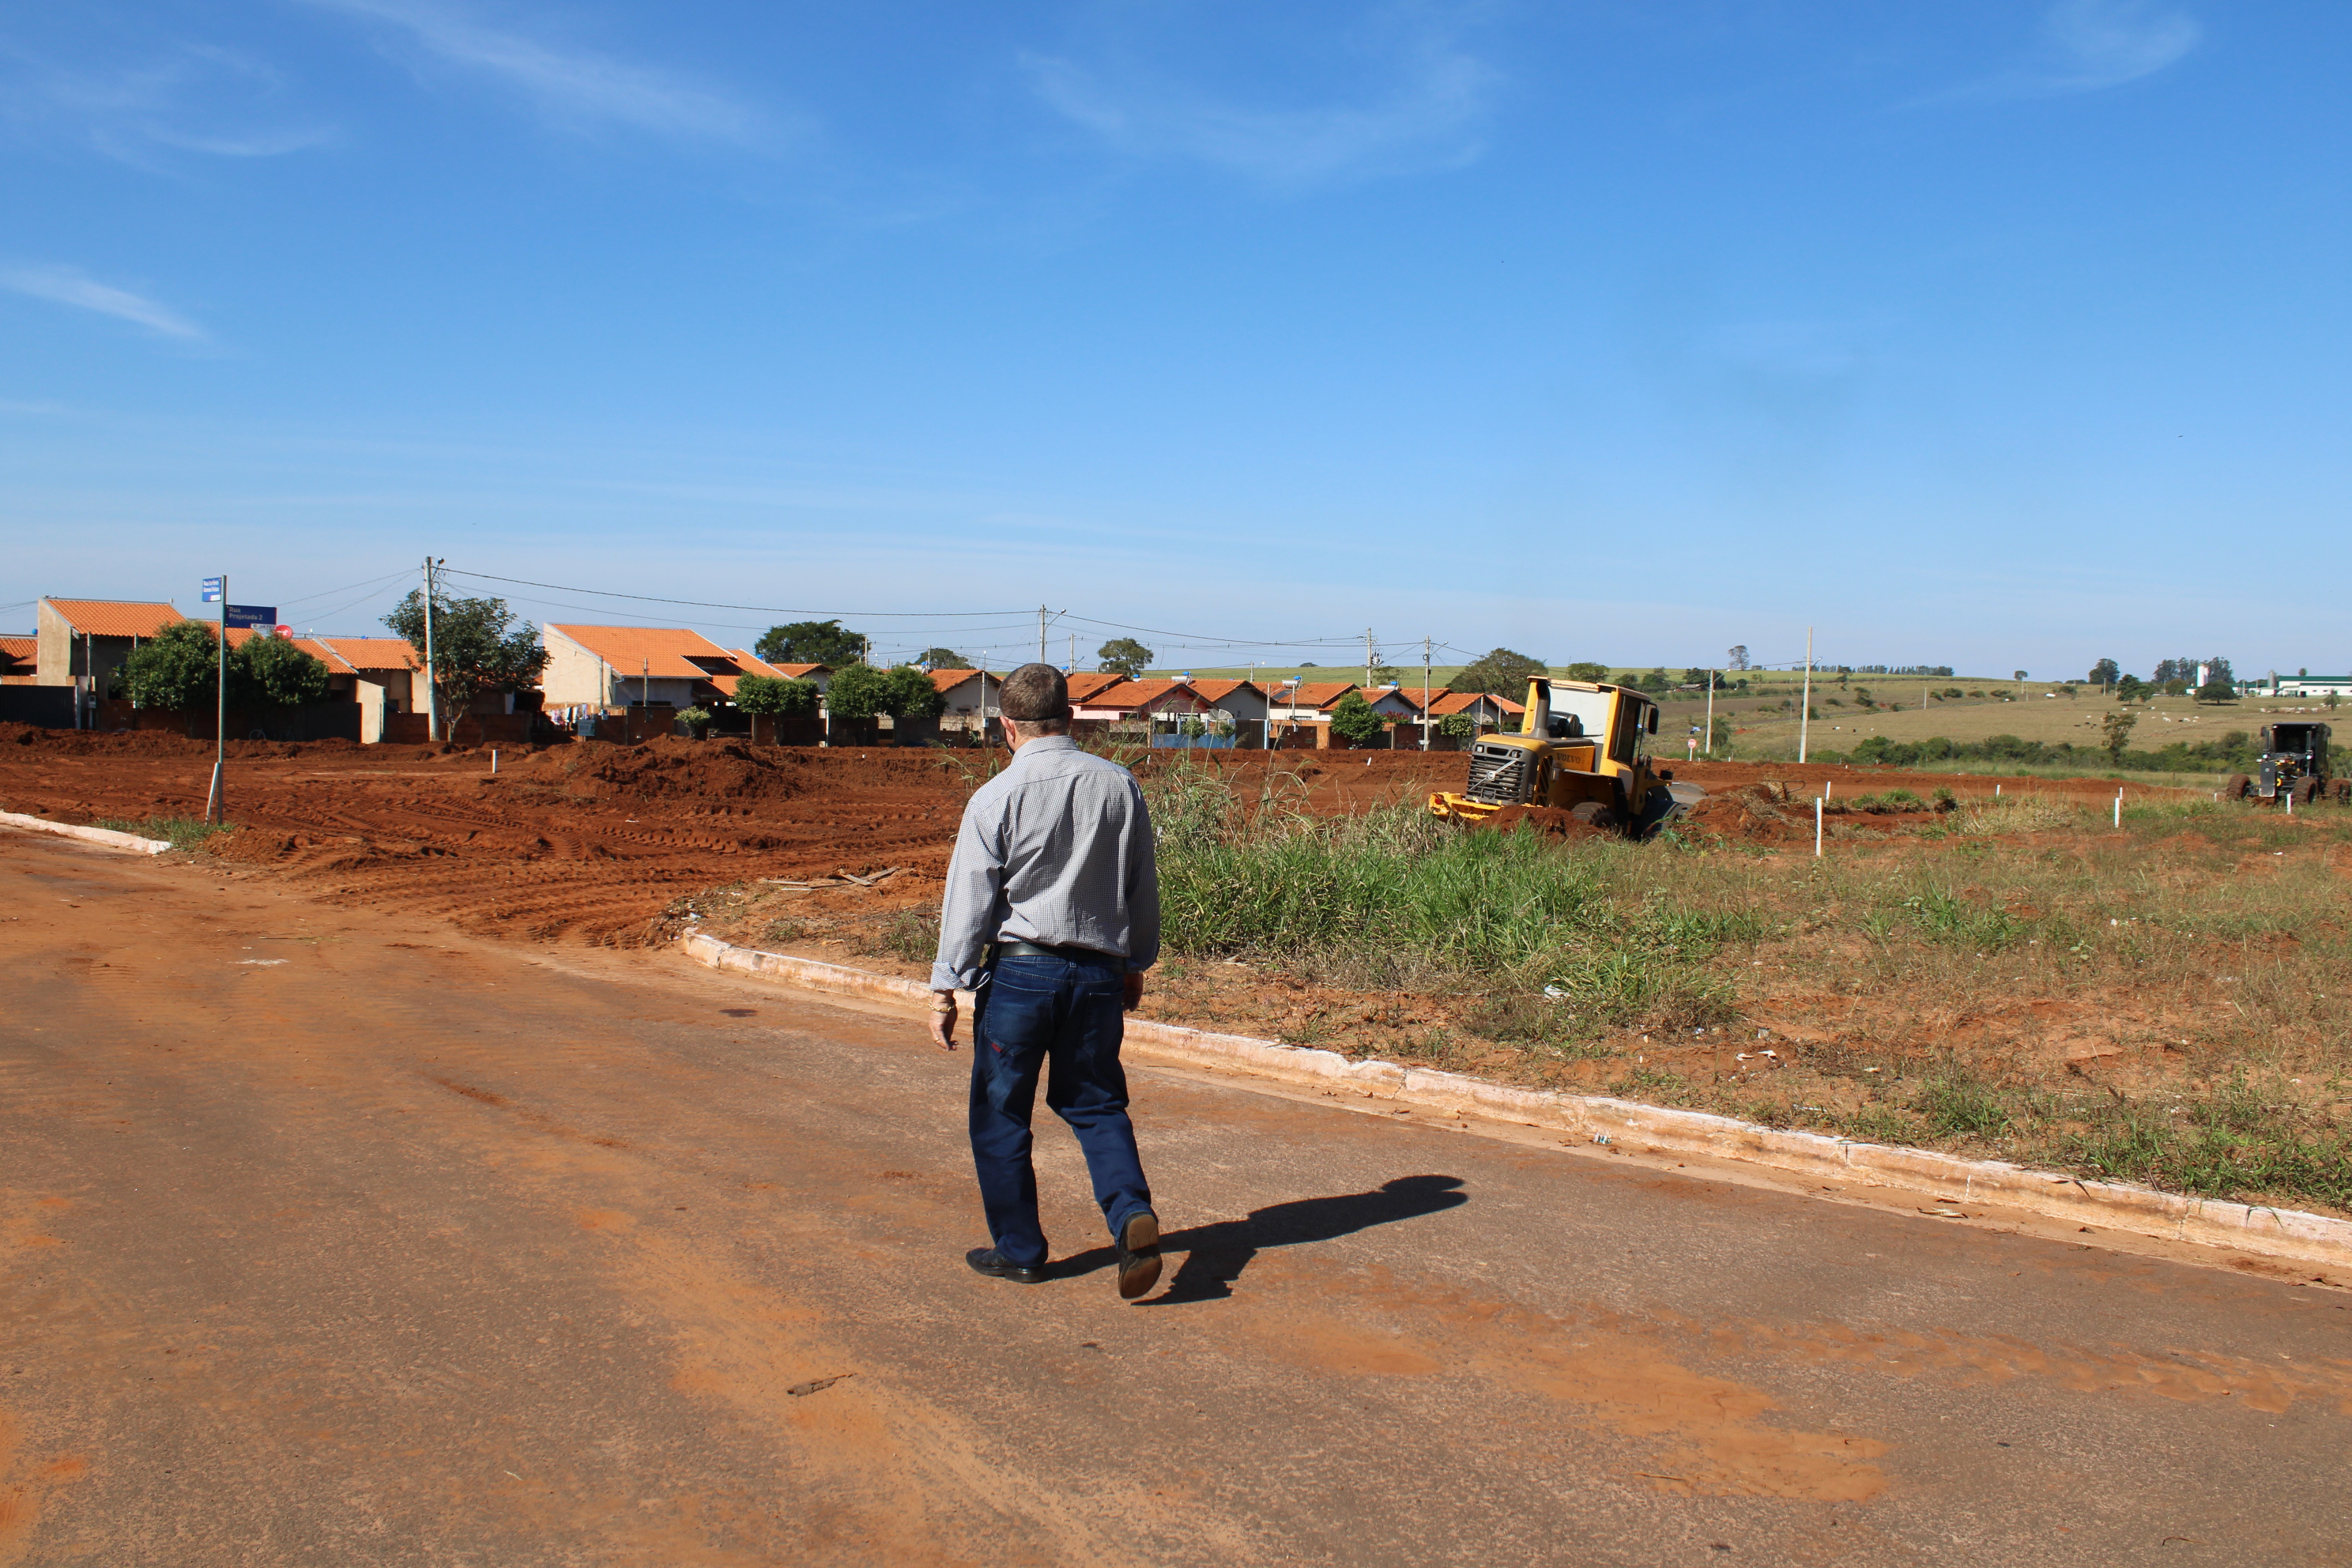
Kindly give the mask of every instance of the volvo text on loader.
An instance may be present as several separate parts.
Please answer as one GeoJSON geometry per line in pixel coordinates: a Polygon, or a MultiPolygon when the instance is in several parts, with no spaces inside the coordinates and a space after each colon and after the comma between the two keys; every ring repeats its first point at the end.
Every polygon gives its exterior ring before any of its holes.
{"type": "Polygon", "coordinates": [[[1658,728],[1658,705],[1638,690],[1603,683],[1539,678],[1531,680],[1520,733],[1484,736],[1473,745],[1467,785],[1463,794],[1431,794],[1427,807],[1437,816],[1473,821],[1511,805],[1561,808],[1594,826],[1643,838],[1680,809],[1668,771],[1657,769],[1643,746],[1658,728]]]}

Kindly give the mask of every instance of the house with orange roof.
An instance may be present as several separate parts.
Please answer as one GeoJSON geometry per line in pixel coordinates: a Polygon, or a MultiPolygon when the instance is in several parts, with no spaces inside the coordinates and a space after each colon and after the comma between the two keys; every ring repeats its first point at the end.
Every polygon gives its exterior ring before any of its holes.
{"type": "MultiPolygon", "coordinates": [[[[397,727],[391,716],[425,712],[422,657],[405,640],[394,637],[324,636],[315,634],[288,639],[326,666],[329,673],[329,701],[355,701],[360,707],[358,738],[362,743],[378,743],[397,727]]],[[[252,637],[269,634],[254,628],[232,626],[226,633],[232,650],[252,637]]],[[[510,700],[505,710],[514,710],[510,700]]]]}
{"type": "Polygon", "coordinates": [[[929,671],[929,678],[946,705],[940,716],[940,731],[975,737],[975,743],[984,744],[1001,733],[1001,678],[989,671],[969,668],[936,668],[929,671]]]}
{"type": "MultiPolygon", "coordinates": [[[[743,673],[757,673],[782,679],[808,680],[816,685],[821,694],[827,687],[834,667],[821,663],[769,663],[746,649],[731,650],[743,673]]],[[[730,684],[727,689],[731,697],[733,689],[730,684]]]]}
{"type": "Polygon", "coordinates": [[[1070,672],[1066,678],[1068,698],[1075,710],[1095,695],[1126,682],[1128,678],[1115,671],[1070,672]]]}
{"type": "Polygon", "coordinates": [[[1432,720],[1440,721],[1457,714],[1466,716],[1481,734],[1516,728],[1524,711],[1523,706],[1492,694],[1447,690],[1434,697],[1428,707],[1432,720]]]}
{"type": "Polygon", "coordinates": [[[36,659],[40,685],[71,686],[98,675],[97,688],[102,694],[105,679],[140,642],[153,637],[164,626],[184,618],[175,607],[166,602],[41,598],[37,607],[36,659]]]}
{"type": "Polygon", "coordinates": [[[95,722],[96,704],[104,698],[113,673],[140,642],[154,637],[163,627],[184,618],[171,604],[163,602],[44,598],[37,603],[36,639],[36,685],[73,688],[77,726],[95,722]]]}
{"type": "Polygon", "coordinates": [[[29,685],[37,683],[37,637],[34,636],[20,637],[0,637],[0,685],[29,685]]]}
{"type": "Polygon", "coordinates": [[[728,650],[688,628],[549,624],[542,626],[542,642],[551,656],[541,682],[547,708],[581,708],[600,711],[612,708],[649,706],[682,709],[728,700],[743,674],[782,675],[787,672],[745,653],[728,650]]]}
{"type": "Polygon", "coordinates": [[[1122,721],[1150,719],[1169,714],[1205,713],[1209,707],[1187,680],[1163,678],[1124,680],[1094,691],[1082,700],[1072,695],[1073,719],[1122,721]]]}
{"type": "Polygon", "coordinates": [[[1267,704],[1267,746],[1271,749],[1309,746],[1321,749],[1329,747],[1331,711],[1347,694],[1361,689],[1353,682],[1308,682],[1298,677],[1268,683],[1265,689],[1267,704]]]}
{"type": "MultiPolygon", "coordinates": [[[[1261,687],[1246,679],[1217,678],[1193,679],[1189,683],[1211,710],[1225,713],[1239,726],[1262,726],[1267,712],[1266,694],[1261,687]]],[[[1258,732],[1245,730],[1244,734],[1258,732]]]]}

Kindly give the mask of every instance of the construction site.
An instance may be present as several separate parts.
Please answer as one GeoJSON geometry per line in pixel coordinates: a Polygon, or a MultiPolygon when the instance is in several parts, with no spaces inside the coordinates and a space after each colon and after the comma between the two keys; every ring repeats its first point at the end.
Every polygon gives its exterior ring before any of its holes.
{"type": "MultiPolygon", "coordinates": [[[[1144,1016],[1489,1078],[1721,1111],[1763,1125],[1987,1153],[2209,1196],[2352,1213],[2345,1141],[2352,1094],[2337,1055],[2352,1006],[2330,978],[2347,958],[2331,904],[2352,865],[2352,814],[2326,805],[2297,815],[2193,788],[1829,764],[1694,763],[1674,770],[1693,802],[1650,841],[1631,842],[1555,808],[1511,805],[1470,826],[1432,820],[1422,802],[1461,783],[1462,754],[1157,752],[1129,754],[1160,817],[1171,951],[1145,1003],[1144,1016]],[[1542,903],[1525,929],[1475,942],[1336,901],[1284,901],[1341,879],[1335,863],[1367,855],[1393,907],[1473,837],[1507,842],[1509,864],[1464,866],[1466,886],[1432,898],[1542,903]],[[1235,922],[1234,900],[1283,915],[1235,922]]],[[[630,745],[582,742],[533,749],[232,742],[227,775],[234,829],[189,839],[205,865],[341,905],[432,919],[503,942],[647,949],[701,931],[749,947],[913,977],[929,972],[942,879],[964,801],[1003,755],[938,748],[814,749],[666,738],[630,745]]],[[[11,726],[0,738],[0,807],[54,821],[123,827],[191,822],[204,811],[211,749],[173,736],[78,734],[11,726]]]]}

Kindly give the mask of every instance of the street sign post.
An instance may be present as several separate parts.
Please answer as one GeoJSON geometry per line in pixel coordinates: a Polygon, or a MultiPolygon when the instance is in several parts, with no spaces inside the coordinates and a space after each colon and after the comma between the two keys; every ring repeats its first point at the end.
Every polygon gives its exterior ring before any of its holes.
{"type": "Polygon", "coordinates": [[[202,580],[202,602],[221,604],[220,621],[216,637],[216,752],[205,818],[208,824],[225,821],[224,773],[226,720],[226,634],[232,607],[226,603],[227,578],[226,574],[202,580]]]}

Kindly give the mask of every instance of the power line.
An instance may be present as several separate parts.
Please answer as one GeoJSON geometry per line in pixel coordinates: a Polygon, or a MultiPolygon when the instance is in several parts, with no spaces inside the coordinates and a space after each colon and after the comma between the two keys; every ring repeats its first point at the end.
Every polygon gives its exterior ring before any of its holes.
{"type": "Polygon", "coordinates": [[[931,613],[795,609],[752,605],[688,601],[510,578],[442,567],[449,574],[495,582],[607,597],[699,608],[749,611],[764,614],[811,616],[933,620],[976,613],[993,616],[1027,615],[1029,611],[974,611],[968,609],[955,612],[931,613]]]}
{"type": "Polygon", "coordinates": [[[285,602],[289,605],[307,604],[320,598],[334,596],[357,588],[372,588],[406,578],[408,570],[404,569],[375,579],[343,585],[340,587],[285,602]]]}

